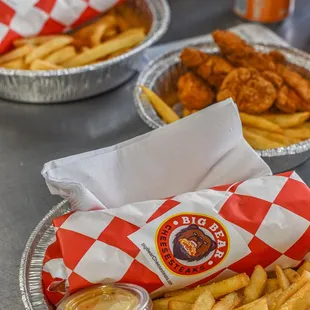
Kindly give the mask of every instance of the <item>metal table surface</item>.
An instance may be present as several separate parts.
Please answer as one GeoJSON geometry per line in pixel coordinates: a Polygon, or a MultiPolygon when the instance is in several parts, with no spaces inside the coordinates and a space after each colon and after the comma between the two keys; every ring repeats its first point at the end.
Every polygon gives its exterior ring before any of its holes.
{"type": "MultiPolygon", "coordinates": [[[[0,178],[1,182],[0,191],[0,260],[0,309],[23,309],[19,291],[18,274],[20,260],[23,249],[28,238],[33,229],[50,208],[60,201],[59,197],[51,196],[40,174],[41,169],[44,163],[50,160],[110,145],[147,132],[149,128],[142,122],[136,112],[131,95],[135,79],[106,94],[77,102],[52,105],[34,105],[14,103],[0,100],[0,178]]],[[[160,43],[176,40],[208,33],[217,28],[225,28],[233,26],[243,22],[231,12],[231,0],[171,0],[172,16],[172,22],[169,30],[160,43]]],[[[310,33],[307,29],[310,22],[310,2],[306,0],[298,0],[294,16],[281,23],[268,26],[295,47],[310,52],[310,33]]],[[[298,173],[310,185],[310,160],[296,169],[298,173]]]]}

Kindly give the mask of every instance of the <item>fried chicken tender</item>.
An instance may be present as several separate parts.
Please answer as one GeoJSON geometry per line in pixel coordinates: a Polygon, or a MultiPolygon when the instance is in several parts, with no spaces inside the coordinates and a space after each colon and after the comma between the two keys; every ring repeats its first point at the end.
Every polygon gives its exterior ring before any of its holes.
{"type": "Polygon", "coordinates": [[[272,58],[272,59],[275,63],[279,63],[286,64],[286,59],[284,55],[279,51],[275,50],[272,51],[267,54],[272,58]]]}
{"type": "Polygon", "coordinates": [[[239,111],[251,114],[259,114],[268,110],[273,104],[276,98],[277,93],[275,87],[260,74],[257,70],[249,68],[238,68],[231,71],[225,78],[217,95],[217,101],[221,101],[230,97],[234,100],[238,107],[239,111]]]}
{"type": "Polygon", "coordinates": [[[283,84],[283,79],[276,73],[272,71],[263,71],[262,74],[263,77],[267,80],[273,84],[276,89],[280,89],[283,84]]]}
{"type": "Polygon", "coordinates": [[[215,87],[217,89],[219,89],[224,79],[227,75],[230,72],[235,68],[227,61],[221,57],[219,56],[209,56],[208,60],[199,66],[196,72],[200,76],[205,80],[211,85],[215,87]]]}
{"type": "Polygon", "coordinates": [[[237,35],[229,31],[222,30],[218,30],[213,32],[213,37],[220,49],[222,54],[226,57],[228,61],[237,67],[254,68],[260,71],[265,71],[267,70],[274,71],[276,67],[272,57],[266,54],[260,52],[256,52],[254,48],[248,44],[237,35]]]}
{"type": "Polygon", "coordinates": [[[310,104],[310,82],[301,76],[301,75],[294,71],[281,64],[277,64],[277,73],[281,75],[285,82],[299,94],[301,98],[309,104],[310,104]]]}
{"type": "Polygon", "coordinates": [[[192,68],[197,67],[207,61],[208,57],[208,55],[196,49],[190,48],[184,48],[180,56],[182,64],[188,68],[192,68]]]}
{"type": "Polygon", "coordinates": [[[295,90],[290,87],[286,85],[283,85],[280,89],[278,93],[275,105],[280,111],[287,113],[294,113],[298,111],[305,112],[310,112],[310,104],[309,104],[303,100],[295,90]]]}
{"type": "Polygon", "coordinates": [[[178,81],[178,92],[180,100],[183,104],[185,108],[192,110],[201,109],[213,103],[215,97],[212,89],[197,76],[193,72],[188,72],[180,77],[178,81]]]}

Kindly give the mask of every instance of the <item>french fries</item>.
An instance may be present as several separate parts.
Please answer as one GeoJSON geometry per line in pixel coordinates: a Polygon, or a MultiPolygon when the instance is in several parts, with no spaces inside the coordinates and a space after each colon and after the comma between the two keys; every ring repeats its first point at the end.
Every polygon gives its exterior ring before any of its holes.
{"type": "Polygon", "coordinates": [[[46,57],[45,60],[51,63],[56,64],[60,64],[65,61],[75,56],[76,55],[76,51],[74,47],[70,45],[71,46],[67,46],[60,49],[46,57]]]}
{"type": "Polygon", "coordinates": [[[192,307],[191,310],[211,310],[214,304],[215,304],[215,300],[211,292],[207,290],[204,290],[198,297],[192,307]]]}
{"type": "Polygon", "coordinates": [[[30,66],[30,69],[33,70],[52,70],[59,69],[63,68],[63,67],[53,64],[45,60],[36,59],[30,66]]]}
{"type": "Polygon", "coordinates": [[[310,112],[299,112],[301,113],[287,114],[266,114],[262,115],[262,117],[278,125],[283,128],[289,128],[302,125],[302,124],[308,120],[310,116],[310,112]]]}
{"type": "Polygon", "coordinates": [[[13,44],[15,47],[19,47],[25,45],[40,45],[49,41],[53,39],[61,37],[66,35],[48,35],[44,36],[40,36],[32,37],[17,39],[13,42],[13,44]]]}
{"type": "Polygon", "coordinates": [[[180,310],[178,309],[187,310],[191,310],[193,304],[191,303],[176,301],[170,301],[168,304],[168,310],[180,310]]]}
{"type": "Polygon", "coordinates": [[[100,44],[102,39],[104,35],[109,29],[113,27],[117,24],[117,20],[115,16],[113,15],[107,15],[102,18],[96,23],[95,24],[92,30],[90,37],[91,46],[95,46],[100,44]]]}
{"type": "Polygon", "coordinates": [[[257,266],[256,266],[251,276],[250,280],[250,284],[244,289],[245,303],[248,303],[261,297],[267,281],[267,274],[263,268],[259,265],[257,266]]]}
{"type": "Polygon", "coordinates": [[[118,5],[117,10],[113,8],[96,21],[81,28],[70,34],[43,35],[18,39],[13,42],[14,49],[0,56],[0,67],[9,69],[38,70],[46,70],[67,67],[81,66],[104,61],[125,53],[145,39],[146,33],[150,27],[145,27],[145,22],[140,15],[125,4],[118,5]],[[45,61],[56,66],[48,65],[45,61]]]}
{"type": "Polygon", "coordinates": [[[9,62],[7,62],[3,64],[2,65],[3,68],[14,69],[26,69],[27,67],[23,59],[22,58],[18,58],[20,59],[13,60],[9,62]]]}
{"type": "Polygon", "coordinates": [[[289,137],[303,140],[308,139],[310,138],[310,128],[287,128],[289,129],[284,129],[284,134],[289,137]]]}
{"type": "Polygon", "coordinates": [[[79,54],[71,59],[62,64],[66,67],[75,67],[85,65],[95,61],[119,50],[125,48],[129,48],[138,44],[145,39],[145,34],[143,28],[134,28],[127,31],[104,43],[100,44],[95,47],[91,48],[88,50],[79,54]]]}
{"type": "Polygon", "coordinates": [[[26,64],[30,64],[32,62],[37,59],[41,59],[43,58],[54,51],[61,48],[66,45],[70,44],[73,40],[73,38],[69,36],[61,36],[63,37],[58,37],[46,42],[39,46],[35,48],[29,53],[27,54],[25,58],[25,62],[26,64]]]}
{"type": "Polygon", "coordinates": [[[266,285],[264,291],[264,295],[267,294],[273,293],[275,291],[279,289],[279,287],[278,280],[275,278],[270,278],[272,279],[267,279],[266,285]]]}
{"type": "Polygon", "coordinates": [[[216,299],[217,298],[221,297],[245,287],[250,283],[250,280],[248,276],[244,273],[233,276],[233,277],[205,286],[213,295],[216,299]]]}
{"type": "Polygon", "coordinates": [[[244,126],[248,128],[248,130],[254,133],[273,141],[278,142],[284,145],[284,146],[294,144],[300,142],[300,139],[298,138],[285,136],[284,134],[275,133],[275,132],[266,131],[254,128],[251,128],[246,126],[244,126]]]}
{"type": "Polygon", "coordinates": [[[268,310],[268,305],[266,301],[267,300],[262,300],[260,301],[252,307],[249,309],[256,310],[268,310]]]}
{"type": "Polygon", "coordinates": [[[305,261],[300,267],[297,271],[301,276],[302,274],[305,270],[309,272],[310,272],[310,263],[309,261],[305,261]]]}
{"type": "Polygon", "coordinates": [[[285,144],[275,141],[271,140],[252,131],[247,127],[243,127],[243,134],[245,138],[252,147],[259,150],[270,149],[274,148],[283,147],[284,145],[285,144]]]}
{"type": "Polygon", "coordinates": [[[20,58],[26,55],[32,51],[33,47],[30,45],[24,45],[5,54],[1,56],[0,57],[0,64],[9,62],[18,58],[20,58]]]}
{"type": "Polygon", "coordinates": [[[243,306],[236,308],[236,310],[247,310],[251,309],[258,304],[262,303],[262,301],[265,301],[267,303],[268,307],[272,307],[273,304],[275,304],[277,297],[282,293],[282,289],[280,289],[272,293],[265,295],[259,299],[243,305],[243,306]]]}
{"type": "Polygon", "coordinates": [[[238,293],[234,292],[227,295],[218,302],[216,304],[212,309],[213,310],[231,310],[238,306],[241,302],[241,298],[239,297],[238,293]]]}
{"type": "MultiPolygon", "coordinates": [[[[307,310],[310,305],[310,273],[306,269],[310,267],[310,262],[305,262],[300,269],[302,275],[297,278],[295,272],[293,277],[296,282],[289,284],[282,269],[277,264],[275,267],[276,278],[267,279],[267,274],[261,266],[256,266],[250,278],[245,274],[239,274],[225,280],[208,285],[200,286],[191,289],[189,288],[166,293],[164,298],[156,299],[153,302],[153,310],[205,310],[257,310],[307,310]]],[[[292,275],[293,269],[286,269],[285,273],[292,275]]]]}
{"type": "Polygon", "coordinates": [[[310,282],[309,282],[305,285],[295,294],[282,306],[281,306],[280,310],[308,310],[310,306],[310,282]]]}
{"type": "Polygon", "coordinates": [[[300,278],[300,274],[296,271],[290,268],[286,269],[284,271],[285,276],[287,277],[291,284],[296,282],[300,278]]]}
{"type": "Polygon", "coordinates": [[[280,288],[284,289],[283,290],[287,289],[290,285],[290,283],[286,276],[285,275],[283,271],[280,267],[281,266],[276,265],[275,268],[276,275],[279,283],[280,288]]]}
{"type": "Polygon", "coordinates": [[[282,133],[283,129],[277,124],[276,124],[271,121],[267,120],[264,118],[259,116],[251,115],[244,113],[241,112],[239,113],[242,124],[248,127],[251,127],[261,129],[267,131],[278,133],[282,133]]]}
{"type": "Polygon", "coordinates": [[[310,273],[306,271],[304,271],[302,275],[298,280],[298,281],[294,283],[291,285],[286,289],[278,296],[276,304],[271,310],[276,310],[280,308],[282,304],[283,304],[292,296],[302,288],[306,283],[310,282],[310,273]]]}
{"type": "Polygon", "coordinates": [[[173,122],[179,119],[178,115],[158,96],[155,93],[149,89],[143,86],[141,86],[141,88],[144,93],[148,98],[152,104],[154,108],[159,115],[168,124],[173,122]]]}

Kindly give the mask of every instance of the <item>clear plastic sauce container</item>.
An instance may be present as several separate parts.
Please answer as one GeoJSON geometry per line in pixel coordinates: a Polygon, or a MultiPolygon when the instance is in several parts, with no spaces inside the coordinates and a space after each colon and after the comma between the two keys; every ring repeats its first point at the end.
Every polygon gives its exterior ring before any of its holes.
{"type": "Polygon", "coordinates": [[[141,310],[152,310],[152,302],[147,292],[142,288],[136,285],[128,284],[112,284],[110,285],[97,285],[81,290],[65,299],[57,308],[57,310],[141,310]]]}

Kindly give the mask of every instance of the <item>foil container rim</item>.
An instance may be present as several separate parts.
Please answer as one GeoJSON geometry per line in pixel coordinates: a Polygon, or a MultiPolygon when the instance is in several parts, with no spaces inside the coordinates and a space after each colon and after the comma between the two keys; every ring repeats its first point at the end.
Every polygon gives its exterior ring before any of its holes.
{"type": "MultiPolygon", "coordinates": [[[[143,103],[143,99],[141,99],[141,94],[140,85],[144,85],[147,80],[147,86],[152,88],[158,77],[172,66],[180,62],[179,57],[179,53],[182,51],[183,47],[179,47],[162,54],[151,60],[141,73],[139,75],[133,91],[133,95],[137,113],[146,124],[153,129],[156,129],[166,125],[159,117],[154,118],[145,111],[143,103]]],[[[284,147],[262,150],[255,150],[258,155],[262,157],[273,157],[291,155],[305,152],[310,150],[310,139],[284,147]]],[[[310,62],[310,55],[307,53],[292,47],[283,46],[283,45],[254,42],[249,41],[249,43],[257,49],[278,49],[289,53],[293,53],[301,57],[310,62]]],[[[189,47],[195,47],[203,49],[202,45],[209,45],[207,48],[217,52],[219,49],[213,40],[208,38],[201,40],[197,43],[188,44],[189,47]]],[[[152,108],[152,109],[156,115],[156,111],[152,108]]]]}
{"type": "MultiPolygon", "coordinates": [[[[41,231],[44,226],[50,221],[55,212],[63,208],[68,202],[67,200],[63,200],[53,207],[41,220],[36,226],[32,232],[26,244],[21,258],[19,272],[19,285],[22,299],[24,306],[26,310],[33,310],[32,304],[30,300],[27,285],[27,274],[26,276],[27,268],[27,263],[31,254],[32,249],[32,245],[35,241],[36,237],[41,235],[41,231]]],[[[42,284],[40,283],[40,284],[42,288],[42,284]]],[[[42,294],[43,296],[43,289],[42,294]]]]}
{"type": "Polygon", "coordinates": [[[125,53],[109,60],[103,61],[99,63],[95,64],[91,64],[79,67],[57,69],[53,70],[39,70],[35,71],[29,70],[14,69],[0,68],[0,75],[5,76],[9,76],[30,77],[28,78],[37,77],[54,77],[81,73],[93,71],[100,69],[104,69],[119,63],[128,58],[137,54],[150,46],[154,43],[165,33],[168,28],[170,22],[171,16],[171,11],[169,6],[166,0],[156,0],[155,5],[152,0],[143,0],[146,1],[153,17],[153,20],[157,20],[158,15],[156,11],[156,6],[162,5],[165,12],[162,17],[163,17],[160,25],[156,30],[154,22],[146,38],[142,43],[125,53]]]}

